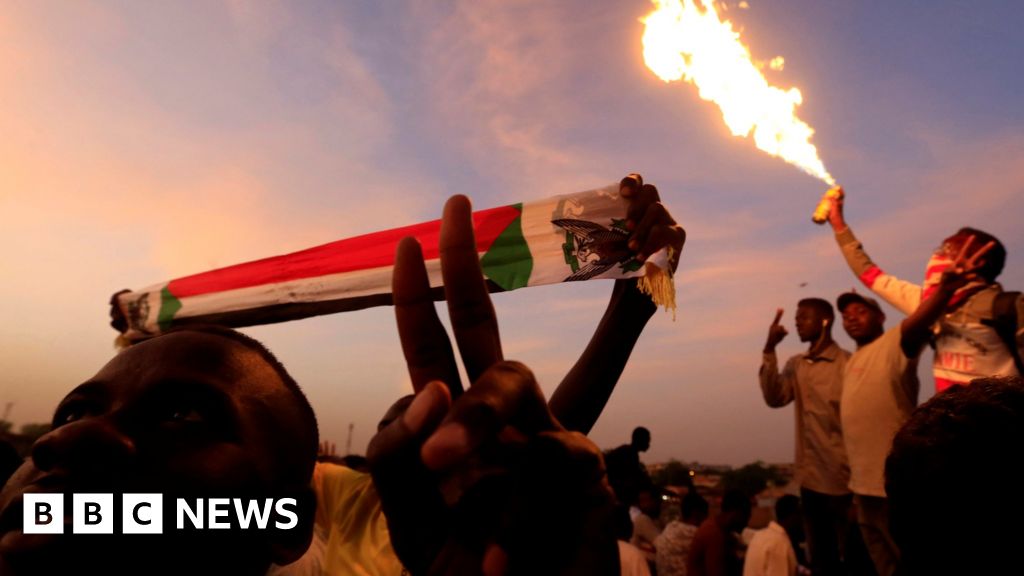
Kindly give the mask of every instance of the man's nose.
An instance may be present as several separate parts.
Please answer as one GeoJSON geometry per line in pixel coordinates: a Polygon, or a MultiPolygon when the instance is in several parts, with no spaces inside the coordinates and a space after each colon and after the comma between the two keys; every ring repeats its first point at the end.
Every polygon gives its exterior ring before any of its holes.
{"type": "Polygon", "coordinates": [[[90,472],[95,471],[109,473],[119,471],[136,453],[135,442],[109,417],[92,417],[60,426],[40,438],[32,447],[31,456],[36,467],[44,471],[90,472]]]}

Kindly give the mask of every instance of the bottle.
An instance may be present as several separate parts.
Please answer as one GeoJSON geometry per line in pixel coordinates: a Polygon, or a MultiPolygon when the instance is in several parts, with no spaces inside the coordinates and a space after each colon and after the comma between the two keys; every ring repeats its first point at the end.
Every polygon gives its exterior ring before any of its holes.
{"type": "Polygon", "coordinates": [[[835,186],[825,192],[811,217],[813,222],[820,225],[825,223],[829,218],[832,199],[838,200],[844,197],[843,189],[839,186],[835,186]]]}

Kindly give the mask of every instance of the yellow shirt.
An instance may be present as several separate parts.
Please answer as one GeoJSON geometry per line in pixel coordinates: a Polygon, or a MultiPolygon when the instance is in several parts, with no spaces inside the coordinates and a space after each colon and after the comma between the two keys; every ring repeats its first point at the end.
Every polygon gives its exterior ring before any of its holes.
{"type": "Polygon", "coordinates": [[[342,466],[326,463],[318,463],[314,471],[313,482],[317,497],[316,531],[325,539],[323,573],[351,576],[401,576],[403,568],[391,546],[386,520],[382,511],[379,497],[372,482],[371,476],[342,466]]]}

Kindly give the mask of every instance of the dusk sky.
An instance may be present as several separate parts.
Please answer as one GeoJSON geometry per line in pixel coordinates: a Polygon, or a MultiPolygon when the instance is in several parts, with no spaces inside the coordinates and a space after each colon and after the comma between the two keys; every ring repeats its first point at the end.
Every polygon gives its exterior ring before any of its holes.
{"type": "MultiPolygon", "coordinates": [[[[15,424],[48,420],[62,395],[94,374],[115,352],[106,303],[113,292],[383,229],[437,218],[447,196],[462,192],[483,208],[603,186],[634,170],[659,187],[663,200],[689,234],[677,278],[679,309],[676,321],[661,312],[651,321],[592,437],[603,448],[626,442],[633,426],[646,425],[654,435],[648,463],[674,458],[708,463],[785,462],[793,460],[793,411],[765,407],[756,381],[764,339],[776,308],[784,306],[791,335],[779,348],[784,358],[801,350],[791,323],[798,298],[835,296],[859,283],[844,264],[829,228],[812,225],[809,215],[827,186],[729,133],[716,106],[700,99],[694,86],[660,81],[643,65],[640,19],[654,8],[647,0],[294,2],[83,2],[3,2],[0,11],[0,309],[0,409],[10,401],[15,424]]],[[[1001,281],[1009,289],[1024,290],[1024,73],[1024,4],[1016,0],[922,0],[892,1],[750,0],[747,9],[730,0],[723,15],[735,23],[756,61],[785,56],[785,70],[765,72],[772,84],[803,90],[799,115],[817,130],[813,139],[828,169],[847,190],[847,219],[876,261],[891,274],[920,282],[928,256],[943,238],[967,224],[1001,237],[1010,255],[1001,281]]],[[[349,422],[354,424],[353,452],[362,453],[384,409],[410,389],[390,308],[382,308],[243,330],[273,349],[303,387],[317,411],[323,437],[343,449],[349,422]]],[[[596,281],[526,289],[494,296],[507,357],[529,364],[549,394],[579,355],[604,310],[612,283],[596,281]]],[[[932,394],[930,350],[922,362],[922,401],[932,394]]],[[[849,350],[854,346],[840,329],[836,339],[849,350]]],[[[892,327],[902,316],[887,308],[892,327]]]]}

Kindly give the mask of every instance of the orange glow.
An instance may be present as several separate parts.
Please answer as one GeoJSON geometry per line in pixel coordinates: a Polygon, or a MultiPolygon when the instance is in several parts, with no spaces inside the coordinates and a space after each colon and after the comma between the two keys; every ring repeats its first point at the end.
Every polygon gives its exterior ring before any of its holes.
{"type": "MultiPolygon", "coordinates": [[[[643,38],[645,64],[665,82],[684,80],[697,86],[701,98],[716,103],[722,111],[724,121],[735,136],[753,137],[755,146],[773,156],[779,157],[831,185],[835,184],[810,140],[815,130],[796,116],[796,107],[802,103],[802,94],[796,87],[786,90],[770,85],[753,61],[749,52],[730,22],[721,20],[712,3],[694,0],[652,0],[657,9],[642,19],[646,27],[643,38]]],[[[774,59],[772,68],[782,68],[783,59],[774,59]]]]}

